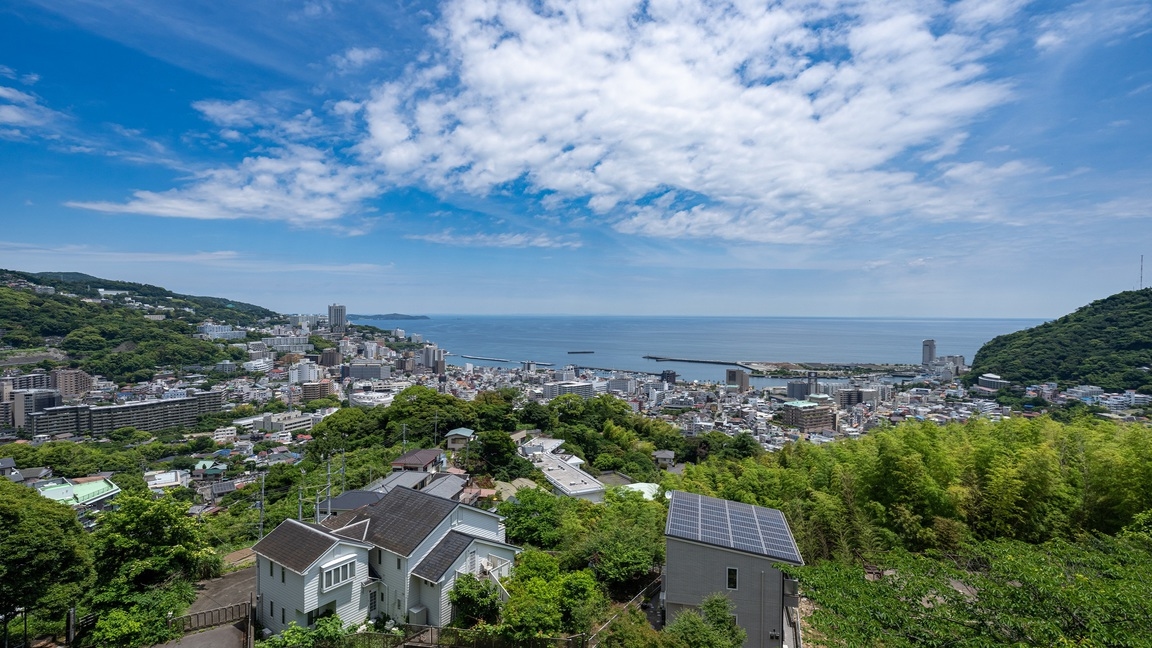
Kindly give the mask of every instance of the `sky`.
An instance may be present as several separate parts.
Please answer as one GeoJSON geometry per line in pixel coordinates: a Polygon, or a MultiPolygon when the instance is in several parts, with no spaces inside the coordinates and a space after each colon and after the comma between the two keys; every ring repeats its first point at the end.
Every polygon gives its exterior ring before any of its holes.
{"type": "Polygon", "coordinates": [[[0,0],[0,267],[28,271],[72,271],[250,302],[282,312],[324,312],[327,303],[345,303],[350,313],[705,315],[882,317],[1056,317],[1106,295],[1141,287],[1141,255],[1147,254],[1152,284],[1152,8],[1146,0],[1043,1],[1009,0],[730,0],[726,2],[678,0],[318,0],[159,2],[152,0],[0,0]]]}

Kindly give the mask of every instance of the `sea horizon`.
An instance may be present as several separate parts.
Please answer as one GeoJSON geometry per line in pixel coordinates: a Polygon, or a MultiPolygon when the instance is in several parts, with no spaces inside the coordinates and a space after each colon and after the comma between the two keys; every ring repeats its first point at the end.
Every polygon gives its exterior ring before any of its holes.
{"type": "Polygon", "coordinates": [[[546,315],[503,315],[429,314],[425,320],[352,320],[388,330],[401,327],[407,335],[417,334],[449,352],[449,364],[511,367],[527,360],[560,368],[568,364],[595,369],[655,374],[671,368],[684,380],[718,381],[723,379],[726,366],[645,359],[644,355],[732,363],[742,362],[920,364],[923,339],[935,339],[938,355],[962,355],[969,364],[980,347],[997,336],[1040,324],[1048,320],[1031,318],[842,317],[770,316],[546,315]],[[480,358],[461,358],[464,354],[480,358]]]}

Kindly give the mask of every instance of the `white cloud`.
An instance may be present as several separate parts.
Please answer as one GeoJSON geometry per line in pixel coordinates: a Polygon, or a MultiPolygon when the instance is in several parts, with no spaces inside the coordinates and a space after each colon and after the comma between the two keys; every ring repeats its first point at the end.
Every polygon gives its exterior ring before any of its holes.
{"type": "Polygon", "coordinates": [[[384,56],[384,52],[380,49],[375,47],[365,48],[353,47],[340,54],[336,54],[329,57],[330,63],[342,74],[354,71],[363,67],[368,64],[381,60],[384,56]]]}
{"type": "Polygon", "coordinates": [[[1068,47],[1082,48],[1100,41],[1105,41],[1146,29],[1152,20],[1152,7],[1144,0],[1094,0],[1073,5],[1062,11],[1039,21],[1039,32],[1034,45],[1043,52],[1050,52],[1068,47]]]}
{"type": "Polygon", "coordinates": [[[6,86],[0,86],[0,134],[7,132],[10,137],[25,137],[37,131],[59,123],[64,120],[65,116],[43,105],[37,96],[6,86]]]}
{"type": "Polygon", "coordinates": [[[340,229],[347,227],[337,222],[346,216],[364,212],[362,202],[378,193],[378,185],[354,168],[343,165],[324,151],[304,146],[294,146],[276,150],[273,155],[246,158],[237,168],[217,168],[197,174],[188,187],[161,192],[135,191],[132,199],[124,203],[71,201],[66,206],[105,212],[202,219],[227,219],[248,218],[286,221],[297,226],[323,225],[340,229]]]}
{"type": "Polygon", "coordinates": [[[215,125],[227,128],[249,128],[255,125],[267,123],[270,117],[266,108],[251,100],[228,101],[216,100],[202,100],[192,104],[193,108],[200,112],[204,117],[215,125]]]}
{"type": "Polygon", "coordinates": [[[509,233],[495,234],[478,233],[472,234],[457,234],[450,230],[437,233],[421,235],[409,235],[404,238],[415,240],[420,240],[440,244],[461,247],[527,248],[580,248],[583,244],[576,240],[554,238],[544,234],[509,233]]]}
{"type": "Polygon", "coordinates": [[[446,3],[439,35],[443,52],[399,81],[381,85],[364,107],[369,133],[361,152],[394,182],[422,184],[436,190],[484,195],[519,182],[543,196],[546,205],[586,204],[624,232],[665,237],[705,237],[772,242],[811,240],[831,227],[927,210],[935,217],[966,217],[950,207],[949,187],[924,181],[924,168],[900,162],[905,153],[918,152],[929,162],[945,159],[960,150],[969,124],[1011,97],[1008,84],[987,80],[980,59],[997,46],[982,31],[1013,16],[1021,2],[969,2],[956,6],[955,29],[939,33],[949,7],[930,3],[807,2],[733,3],[556,1],[543,8],[526,0],[460,1],[446,3]],[[677,203],[661,210],[651,198],[671,191],[677,203]]]}

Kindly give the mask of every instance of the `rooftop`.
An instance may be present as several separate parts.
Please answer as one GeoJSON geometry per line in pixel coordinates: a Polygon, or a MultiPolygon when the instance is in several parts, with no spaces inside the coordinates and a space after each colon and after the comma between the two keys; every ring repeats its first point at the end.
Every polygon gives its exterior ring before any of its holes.
{"type": "Polygon", "coordinates": [[[670,507],[666,525],[665,536],[693,541],[752,554],[762,555],[778,561],[796,565],[804,564],[783,513],[778,510],[679,491],[672,491],[670,507]]]}

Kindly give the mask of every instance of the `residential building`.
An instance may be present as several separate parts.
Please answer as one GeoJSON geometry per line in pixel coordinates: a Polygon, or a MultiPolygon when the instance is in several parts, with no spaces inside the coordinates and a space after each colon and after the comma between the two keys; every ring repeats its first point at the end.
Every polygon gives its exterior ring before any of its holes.
{"type": "Polygon", "coordinates": [[[213,440],[216,444],[225,445],[236,442],[237,438],[237,429],[234,425],[225,427],[217,428],[213,433],[213,440]]]}
{"type": "Polygon", "coordinates": [[[231,325],[224,324],[202,323],[197,328],[198,333],[204,336],[208,339],[245,339],[247,336],[247,332],[234,330],[231,325]]]}
{"type": "Polygon", "coordinates": [[[14,427],[19,428],[28,428],[28,417],[33,414],[51,408],[60,406],[62,402],[62,397],[59,391],[51,389],[33,389],[19,389],[12,391],[14,427]]]}
{"type": "Polygon", "coordinates": [[[936,360],[936,343],[934,339],[925,339],[922,343],[922,365],[930,365],[936,360]]]}
{"type": "Polygon", "coordinates": [[[519,548],[506,544],[501,516],[426,493],[397,487],[374,503],[327,518],[321,526],[288,519],[253,547],[257,560],[258,617],[264,627],[279,633],[291,623],[311,627],[319,617],[334,612],[346,623],[357,624],[382,615],[415,624],[447,625],[454,615],[448,598],[458,575],[467,573],[494,580],[507,576],[519,548]]]}
{"type": "Polygon", "coordinates": [[[301,396],[304,403],[329,396],[333,393],[331,380],[326,379],[315,382],[306,382],[301,385],[301,396]]]}
{"type": "Polygon", "coordinates": [[[835,429],[835,412],[834,408],[809,401],[791,401],[783,404],[781,410],[783,417],[783,426],[797,428],[803,433],[835,429]]]}
{"type": "Polygon", "coordinates": [[[77,512],[83,525],[89,529],[95,526],[95,521],[88,515],[93,512],[107,510],[121,489],[108,478],[100,476],[91,476],[80,478],[68,479],[62,477],[36,483],[34,488],[45,497],[72,506],[77,512]]]}
{"type": "Polygon", "coordinates": [[[54,436],[65,433],[79,435],[85,433],[101,436],[121,427],[134,427],[143,431],[157,431],[178,427],[193,427],[200,415],[222,411],[224,391],[207,391],[195,392],[190,389],[188,397],[135,402],[121,405],[96,407],[84,405],[51,407],[28,415],[26,429],[30,434],[54,436]]]}
{"type": "Polygon", "coordinates": [[[390,378],[391,374],[391,367],[381,362],[375,362],[367,360],[355,360],[349,364],[349,377],[355,380],[386,380],[390,378]]]}
{"type": "Polygon", "coordinates": [[[347,326],[346,310],[346,306],[338,304],[331,304],[328,308],[328,325],[330,330],[334,332],[343,332],[347,326]]]}
{"type": "Polygon", "coordinates": [[[725,381],[728,391],[734,391],[739,393],[743,393],[749,391],[749,374],[745,371],[741,369],[727,369],[725,381]]]}
{"type": "Polygon", "coordinates": [[[448,450],[456,451],[464,448],[475,437],[475,432],[471,429],[462,427],[451,430],[445,435],[446,445],[448,450]]]}
{"type": "Polygon", "coordinates": [[[547,382],[542,385],[544,399],[550,399],[555,398],[561,395],[570,394],[575,394],[587,399],[595,397],[595,388],[592,382],[577,382],[573,380],[560,380],[558,381],[547,382]]]}
{"type": "Polygon", "coordinates": [[[314,350],[314,345],[309,342],[308,336],[276,336],[278,337],[263,338],[262,341],[268,348],[280,353],[306,353],[314,350]]]}
{"type": "Polygon", "coordinates": [[[794,625],[785,608],[795,608],[798,603],[794,582],[773,565],[778,563],[799,566],[804,564],[783,513],[778,510],[672,490],[665,532],[666,548],[663,595],[667,619],[670,623],[684,610],[697,608],[706,596],[718,592],[726,595],[733,604],[736,623],[747,632],[744,648],[780,648],[785,645],[797,645],[794,625]]]}
{"type": "Polygon", "coordinates": [[[443,451],[437,448],[431,449],[419,449],[404,453],[391,463],[392,471],[438,472],[446,466],[446,459],[443,451]]]}
{"type": "Polygon", "coordinates": [[[520,452],[540,470],[552,486],[554,494],[587,500],[596,503],[603,502],[605,488],[604,484],[578,466],[584,462],[574,455],[558,452],[564,440],[539,437],[532,441],[520,446],[520,452]]]}
{"type": "Polygon", "coordinates": [[[85,395],[93,388],[94,380],[92,376],[79,369],[58,369],[51,372],[52,381],[55,388],[66,398],[81,396],[85,395]]]}
{"type": "Polygon", "coordinates": [[[320,363],[322,366],[331,367],[337,366],[341,364],[343,358],[340,349],[335,347],[329,347],[331,348],[324,349],[321,354],[320,363]]]}

